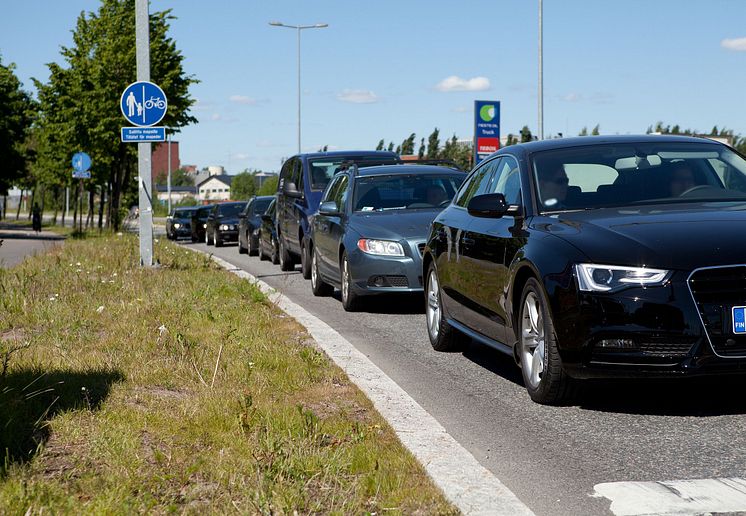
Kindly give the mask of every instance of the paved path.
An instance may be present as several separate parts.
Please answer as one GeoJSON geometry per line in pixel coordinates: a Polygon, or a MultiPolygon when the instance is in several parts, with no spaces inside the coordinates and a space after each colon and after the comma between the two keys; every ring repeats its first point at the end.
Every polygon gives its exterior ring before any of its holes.
{"type": "Polygon", "coordinates": [[[59,245],[64,239],[59,235],[45,231],[38,233],[31,230],[30,224],[28,228],[8,225],[0,222],[0,240],[2,243],[0,246],[0,267],[8,268],[16,265],[28,256],[37,253],[43,252],[55,245],[59,245]]]}
{"type": "Polygon", "coordinates": [[[703,502],[699,496],[677,496],[677,501],[643,500],[644,496],[662,497],[668,485],[681,486],[674,481],[704,478],[679,493],[699,493],[722,480],[707,480],[746,476],[746,385],[741,381],[644,382],[640,381],[590,383],[573,407],[546,407],[531,402],[522,384],[521,375],[510,358],[473,342],[464,353],[437,353],[432,350],[426,335],[422,297],[418,296],[379,300],[360,313],[345,313],[337,297],[315,298],[298,270],[287,274],[267,262],[238,254],[235,245],[218,249],[195,243],[267,282],[338,331],[368,357],[444,426],[448,432],[537,514],[641,514],[723,512],[743,506],[743,492],[737,505],[719,505],[711,498],[703,502]],[[697,503],[693,512],[682,509],[681,503],[697,503]]]}

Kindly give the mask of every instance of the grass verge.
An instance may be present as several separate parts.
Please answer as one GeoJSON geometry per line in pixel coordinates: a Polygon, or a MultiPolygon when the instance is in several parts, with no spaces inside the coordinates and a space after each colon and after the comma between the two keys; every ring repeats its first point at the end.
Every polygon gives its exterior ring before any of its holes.
{"type": "Polygon", "coordinates": [[[325,355],[313,347],[305,330],[271,304],[257,288],[219,269],[207,258],[162,241],[154,249],[162,268],[154,270],[139,269],[137,238],[125,235],[72,240],[44,255],[29,258],[16,268],[0,271],[0,450],[5,455],[0,467],[0,514],[176,512],[185,513],[401,513],[442,514],[455,512],[369,402],[325,355]]]}

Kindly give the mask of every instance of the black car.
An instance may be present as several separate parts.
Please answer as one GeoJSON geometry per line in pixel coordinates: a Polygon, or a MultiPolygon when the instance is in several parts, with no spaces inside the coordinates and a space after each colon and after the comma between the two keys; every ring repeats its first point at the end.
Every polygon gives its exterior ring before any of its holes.
{"type": "Polygon", "coordinates": [[[358,308],[362,296],[389,293],[422,292],[422,252],[430,225],[434,218],[452,198],[465,176],[464,172],[443,167],[420,165],[388,165],[362,168],[355,166],[337,174],[324,192],[318,212],[313,218],[309,249],[311,256],[311,284],[314,295],[330,294],[333,286],[341,288],[343,308],[352,312],[358,308]]]}
{"type": "Polygon", "coordinates": [[[392,152],[380,151],[337,151],[295,155],[283,164],[278,182],[277,205],[278,239],[280,247],[280,264],[283,271],[293,270],[294,264],[300,262],[302,266],[302,273],[305,279],[310,279],[310,257],[307,244],[310,233],[309,219],[317,211],[322,193],[331,179],[343,166],[346,162],[354,161],[358,163],[375,164],[392,164],[401,162],[398,155],[392,152]]]}
{"type": "Polygon", "coordinates": [[[205,233],[208,217],[215,205],[212,204],[197,207],[192,213],[191,224],[191,240],[193,243],[205,241],[205,233]]]}
{"type": "Polygon", "coordinates": [[[746,240],[738,237],[746,224],[746,160],[728,146],[704,139],[653,135],[559,139],[509,146],[492,155],[473,170],[450,205],[434,219],[423,258],[428,335],[436,350],[456,349],[468,336],[514,356],[521,367],[525,385],[533,401],[556,404],[569,399],[579,378],[673,376],[746,372],[746,240]]]}
{"type": "Polygon", "coordinates": [[[258,252],[261,260],[270,259],[274,265],[279,264],[279,247],[277,239],[276,224],[276,199],[273,198],[265,212],[261,217],[261,223],[258,236],[258,252]]]}
{"type": "Polygon", "coordinates": [[[239,221],[238,217],[245,207],[247,202],[242,201],[240,202],[228,202],[215,204],[208,216],[205,231],[205,243],[208,245],[214,245],[219,248],[226,242],[236,242],[238,239],[238,225],[239,221]]]}
{"type": "Polygon", "coordinates": [[[261,217],[268,207],[272,200],[274,200],[274,196],[261,196],[250,199],[245,208],[239,215],[238,242],[238,249],[239,253],[244,254],[248,253],[250,256],[257,255],[259,246],[258,239],[261,222],[261,217]]]}
{"type": "Polygon", "coordinates": [[[195,210],[192,206],[188,208],[174,208],[166,220],[166,237],[171,240],[176,240],[180,237],[190,237],[192,232],[191,227],[191,223],[192,215],[195,210]]]}

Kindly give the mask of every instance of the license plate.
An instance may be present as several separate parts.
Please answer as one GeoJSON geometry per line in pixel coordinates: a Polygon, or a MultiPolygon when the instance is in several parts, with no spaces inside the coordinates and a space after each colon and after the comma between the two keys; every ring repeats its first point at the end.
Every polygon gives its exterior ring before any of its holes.
{"type": "Polygon", "coordinates": [[[737,306],[732,308],[732,318],[733,334],[746,334],[746,306],[737,306]]]}

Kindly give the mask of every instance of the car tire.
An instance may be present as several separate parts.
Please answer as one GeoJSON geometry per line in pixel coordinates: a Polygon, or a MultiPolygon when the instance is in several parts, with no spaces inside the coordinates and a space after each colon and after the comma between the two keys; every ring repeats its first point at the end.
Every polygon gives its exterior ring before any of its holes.
{"type": "Polygon", "coordinates": [[[279,244],[276,239],[272,242],[272,252],[270,258],[272,264],[276,265],[280,264],[279,251],[279,244]]]}
{"type": "Polygon", "coordinates": [[[303,237],[301,240],[301,269],[302,277],[307,280],[311,278],[311,258],[309,249],[310,249],[309,243],[307,238],[303,237]]]}
{"type": "Polygon", "coordinates": [[[575,394],[577,383],[564,371],[558,350],[556,335],[547,300],[539,283],[535,278],[530,278],[523,289],[516,327],[519,333],[518,354],[525,386],[532,400],[540,404],[555,405],[567,403],[575,394]]]}
{"type": "Polygon", "coordinates": [[[220,237],[219,231],[216,229],[214,232],[214,236],[213,238],[215,247],[221,247],[223,246],[223,242],[220,237]]]}
{"type": "Polygon", "coordinates": [[[313,296],[321,297],[328,296],[333,293],[333,287],[329,284],[323,281],[319,271],[318,262],[318,251],[314,248],[312,252],[311,265],[310,263],[311,273],[311,277],[310,277],[313,296]]]}
{"type": "Polygon", "coordinates": [[[206,229],[205,232],[205,241],[206,245],[213,245],[214,242],[213,241],[210,237],[210,231],[206,229]]]}
{"type": "Polygon", "coordinates": [[[437,351],[448,352],[459,351],[465,348],[470,341],[469,337],[449,324],[443,316],[443,309],[441,291],[437,274],[437,270],[432,262],[428,268],[426,279],[425,292],[426,300],[426,320],[428,337],[433,348],[437,351]]]}
{"type": "MultiPolygon", "coordinates": [[[[240,235],[239,234],[238,241],[238,250],[239,254],[247,254],[249,250],[248,248],[242,246],[241,241],[240,235]]],[[[250,246],[250,244],[247,237],[247,245],[250,246]]]]}
{"type": "Polygon", "coordinates": [[[280,269],[283,271],[292,271],[294,268],[294,263],[292,258],[284,243],[284,239],[278,235],[278,254],[280,269]]]}
{"type": "Polygon", "coordinates": [[[248,246],[247,251],[249,255],[249,256],[253,256],[257,255],[257,252],[259,245],[258,237],[255,243],[254,239],[249,232],[247,235],[247,244],[248,246]]]}
{"type": "Polygon", "coordinates": [[[349,266],[349,262],[346,250],[343,254],[340,266],[342,300],[342,304],[345,311],[352,312],[358,311],[360,309],[361,301],[360,296],[353,291],[352,280],[349,266]]]}

